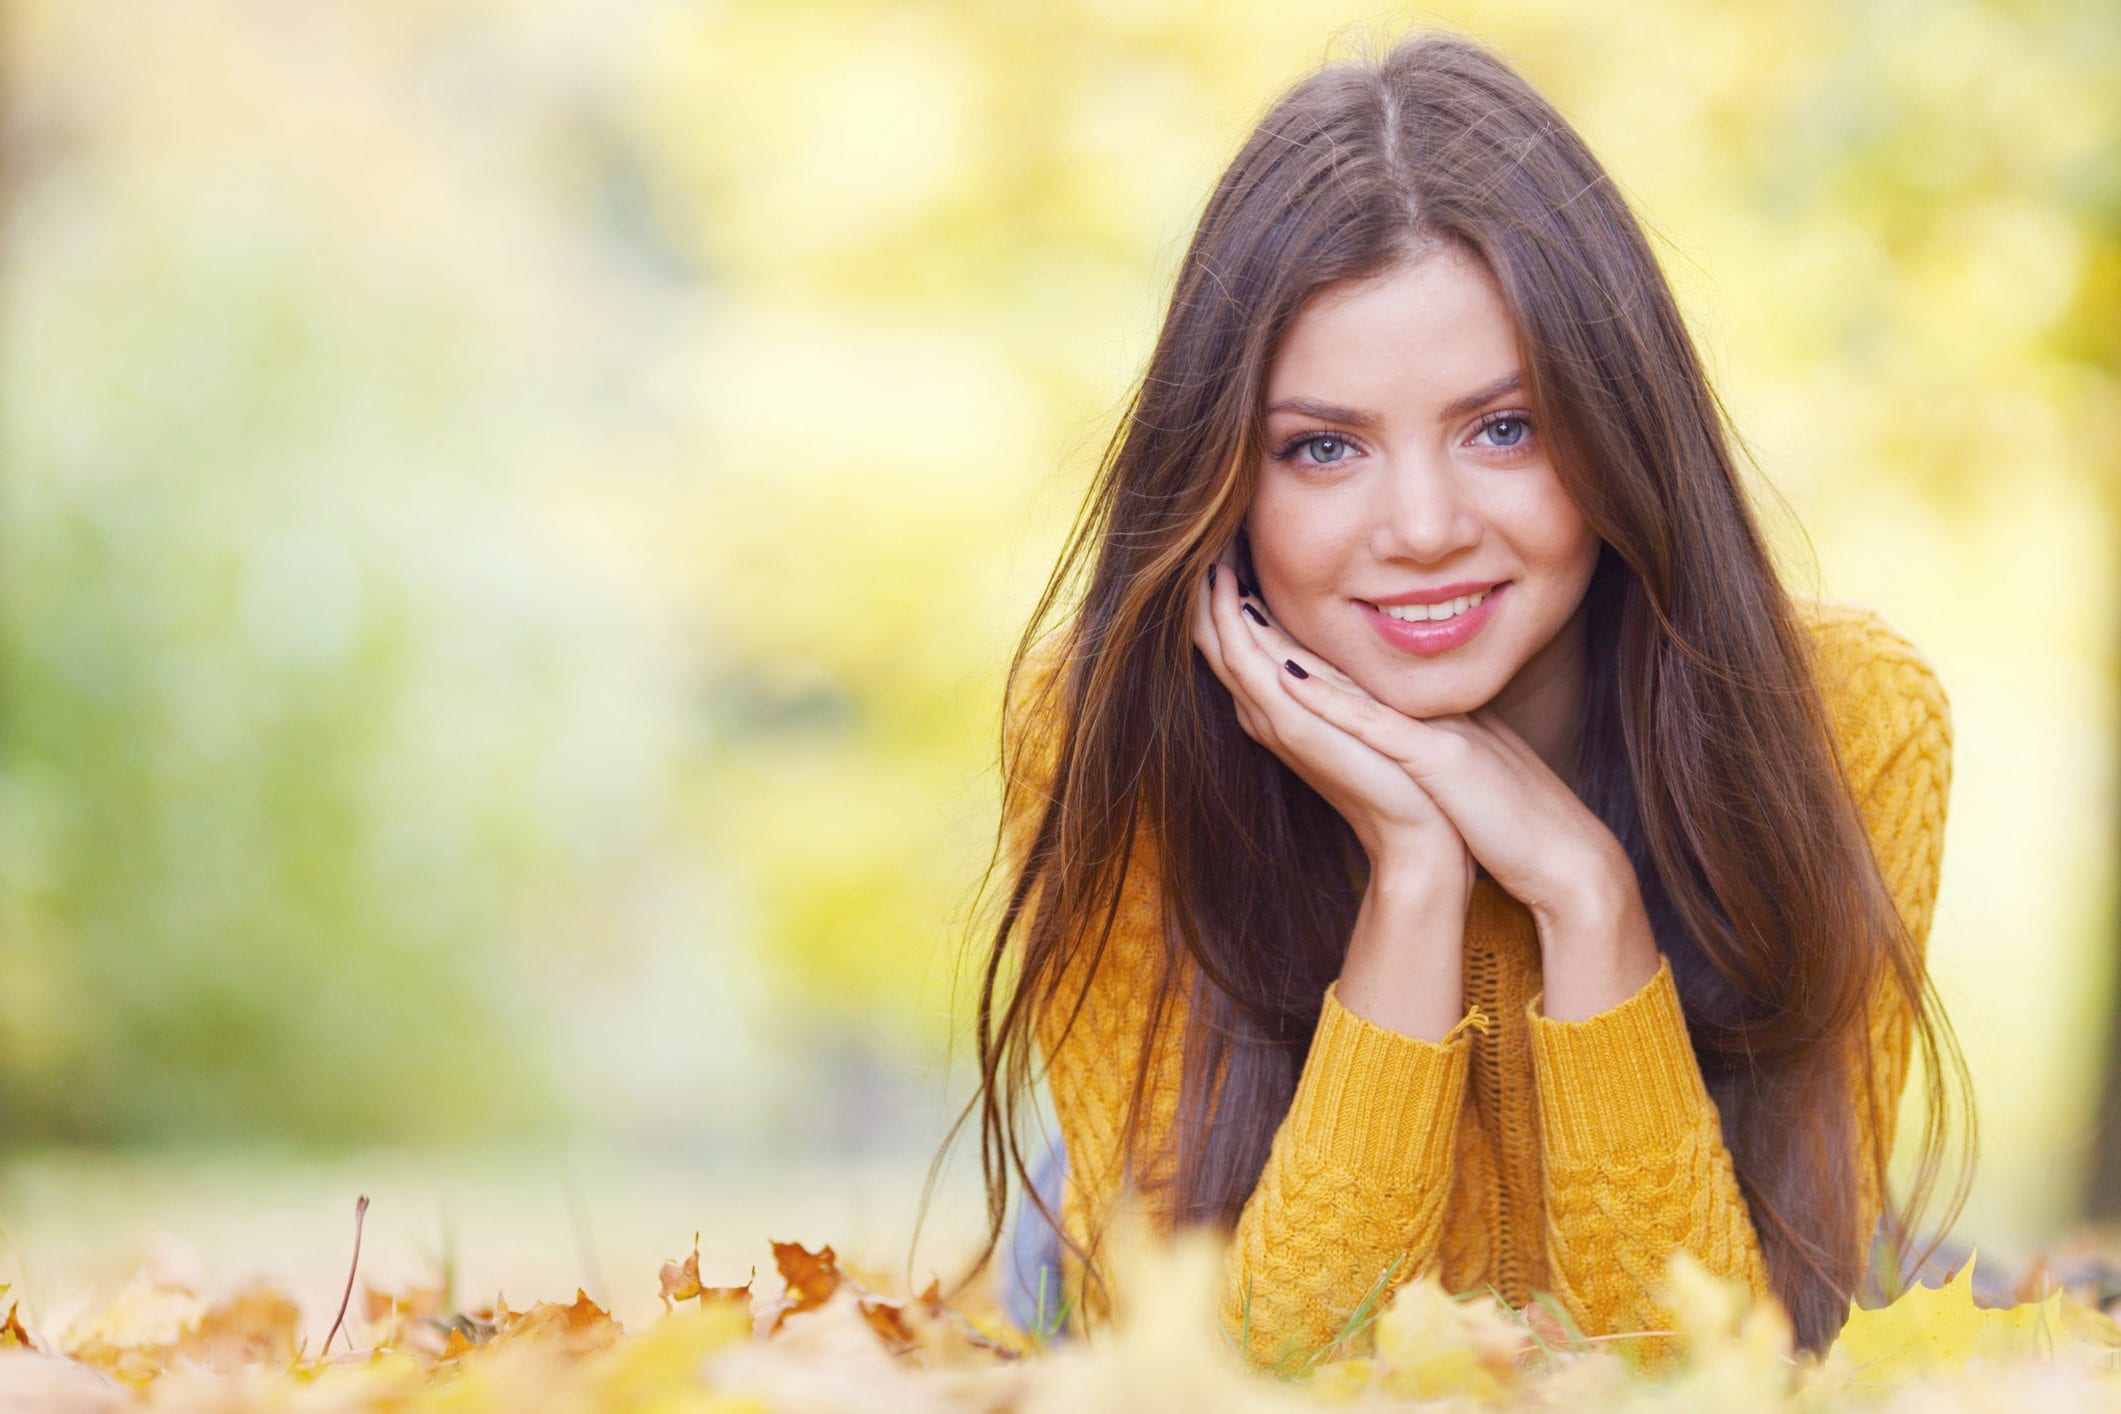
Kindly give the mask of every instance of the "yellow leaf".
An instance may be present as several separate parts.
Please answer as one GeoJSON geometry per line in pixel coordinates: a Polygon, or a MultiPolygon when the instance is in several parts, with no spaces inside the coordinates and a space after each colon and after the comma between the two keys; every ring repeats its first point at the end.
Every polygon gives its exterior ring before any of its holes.
{"type": "Polygon", "coordinates": [[[1982,1308],[1973,1304],[1972,1256],[1941,1288],[1915,1287],[1884,1308],[1853,1311],[1830,1353],[1828,1367],[1853,1384],[1881,1385],[1923,1374],[1959,1370],[1974,1361],[2048,1360],[2066,1348],[2091,1357],[2113,1348],[2112,1322],[2093,1319],[2096,1313],[2077,1311],[2059,1289],[2041,1301],[2005,1308],[1982,1308]]]}
{"type": "MultiPolygon", "coordinates": [[[[5,1320],[0,1322],[0,1347],[34,1348],[29,1334],[17,1318],[18,1303],[10,1302],[5,1320]]],[[[7,1288],[0,1285],[0,1296],[4,1296],[7,1288]]]]}
{"type": "Polygon", "coordinates": [[[1667,1407],[1677,1409],[1713,1409],[1725,1414],[1774,1414],[1783,1411],[1796,1374],[1792,1325],[1779,1301],[1767,1293],[1756,1298],[1743,1282],[1715,1274],[1692,1252],[1682,1248],[1673,1251],[1657,1296],[1677,1336],[1638,1348],[1637,1369],[1665,1380],[1667,1407]]]}
{"type": "Polygon", "coordinates": [[[1343,1359],[1320,1362],[1305,1381],[1304,1388],[1315,1402],[1326,1404],[1355,1403],[1362,1399],[1370,1390],[1374,1382],[1376,1370],[1375,1361],[1368,1357],[1350,1357],[1343,1359]]]}
{"type": "Polygon", "coordinates": [[[595,1408],[610,1411],[660,1411],[712,1407],[714,1401],[702,1381],[701,1370],[706,1357],[724,1347],[751,1339],[751,1312],[728,1302],[675,1310],[637,1336],[596,1356],[587,1374],[595,1408]]]}
{"type": "Polygon", "coordinates": [[[1529,1344],[1525,1328],[1505,1315],[1491,1298],[1456,1299],[1446,1292],[1433,1270],[1396,1290],[1376,1322],[1376,1361],[1384,1371],[1383,1386],[1397,1397],[1426,1399],[1456,1394],[1486,1401],[1507,1399],[1515,1382],[1517,1356],[1529,1344]]]}

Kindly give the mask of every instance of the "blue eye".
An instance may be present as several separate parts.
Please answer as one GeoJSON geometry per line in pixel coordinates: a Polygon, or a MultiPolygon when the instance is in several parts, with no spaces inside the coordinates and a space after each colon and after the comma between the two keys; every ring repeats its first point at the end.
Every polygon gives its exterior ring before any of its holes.
{"type": "Polygon", "coordinates": [[[1273,454],[1276,461],[1285,461],[1307,447],[1313,449],[1313,455],[1305,460],[1306,465],[1325,466],[1338,464],[1351,444],[1345,437],[1329,432],[1314,432],[1301,435],[1286,442],[1273,454]],[[1332,449],[1332,455],[1324,455],[1321,449],[1332,449]]]}
{"type": "Polygon", "coordinates": [[[1530,435],[1531,425],[1529,418],[1524,414],[1512,412],[1502,412],[1484,419],[1479,430],[1484,433],[1496,429],[1507,429],[1508,435],[1504,436],[1498,433],[1498,440],[1491,441],[1490,445],[1499,449],[1511,450],[1522,446],[1530,435]]]}

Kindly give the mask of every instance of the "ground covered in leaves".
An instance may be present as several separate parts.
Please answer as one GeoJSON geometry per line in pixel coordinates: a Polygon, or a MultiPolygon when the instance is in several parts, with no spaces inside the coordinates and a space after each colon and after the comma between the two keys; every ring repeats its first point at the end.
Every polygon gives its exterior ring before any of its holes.
{"type": "Polygon", "coordinates": [[[457,1309],[441,1287],[391,1291],[349,1282],[323,1350],[302,1348],[300,1307],[281,1291],[261,1283],[212,1303],[180,1286],[139,1276],[107,1306],[46,1332],[28,1325],[0,1286],[0,1409],[161,1410],[1060,1410],[1194,1407],[1258,1411],[1322,1406],[1720,1411],[2121,1407],[2121,1330],[2088,1293],[2029,1277],[2014,1305],[1977,1305],[1971,1263],[1938,1288],[1915,1287],[1887,1306],[1855,1312],[1825,1361],[1796,1356],[1780,1309],[1757,1305],[1682,1254],[1666,1278],[1678,1329],[1649,1339],[1581,1339],[1546,1305],[1514,1310],[1488,1297],[1451,1297],[1431,1277],[1403,1285],[1294,1371],[1252,1371],[1212,1323],[1216,1247],[1205,1235],[1157,1243],[1135,1232],[1122,1235],[1114,1257],[1124,1301],[1111,1328],[1044,1343],[1006,1326],[989,1297],[953,1306],[938,1291],[892,1295],[880,1279],[844,1269],[829,1245],[770,1242],[777,1279],[713,1286],[694,1251],[656,1273],[666,1314],[628,1331],[589,1298],[457,1309]]]}

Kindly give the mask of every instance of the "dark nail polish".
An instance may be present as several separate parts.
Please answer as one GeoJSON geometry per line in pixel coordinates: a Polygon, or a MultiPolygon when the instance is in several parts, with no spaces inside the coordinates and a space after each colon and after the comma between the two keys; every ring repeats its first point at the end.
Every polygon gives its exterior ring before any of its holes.
{"type": "Polygon", "coordinates": [[[1285,660],[1284,666],[1291,674],[1300,679],[1306,679],[1311,675],[1293,660],[1285,660]]]}
{"type": "Polygon", "coordinates": [[[1208,586],[1212,591],[1216,584],[1217,566],[1211,563],[1207,570],[1207,582],[1208,586]]]}
{"type": "Polygon", "coordinates": [[[1237,584],[1241,596],[1256,597],[1256,592],[1254,588],[1242,575],[1237,574],[1237,584]]]}
{"type": "Polygon", "coordinates": [[[1268,626],[1268,620],[1256,607],[1249,603],[1245,603],[1240,606],[1244,613],[1261,626],[1268,626]]]}

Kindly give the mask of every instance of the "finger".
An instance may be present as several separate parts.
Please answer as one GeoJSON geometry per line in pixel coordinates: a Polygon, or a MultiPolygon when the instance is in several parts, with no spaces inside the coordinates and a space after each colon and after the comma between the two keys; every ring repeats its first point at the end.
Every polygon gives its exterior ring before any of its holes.
{"type": "MultiPolygon", "coordinates": [[[[1259,625],[1238,595],[1234,572],[1218,571],[1215,587],[1206,597],[1212,632],[1236,702],[1253,714],[1247,733],[1314,785],[1380,765],[1379,754],[1311,712],[1280,690],[1278,680],[1284,673],[1281,660],[1265,651],[1256,635],[1259,625]]],[[[1279,642],[1289,642],[1285,635],[1275,634],[1279,642]]]]}
{"type": "Polygon", "coordinates": [[[1260,671],[1257,646],[1247,637],[1245,607],[1236,587],[1234,569],[1226,566],[1219,569],[1214,587],[1207,596],[1208,629],[1217,644],[1222,674],[1241,710],[1251,714],[1251,735],[1264,741],[1274,735],[1273,712],[1282,706],[1266,672],[1260,671]]]}
{"type": "Polygon", "coordinates": [[[1285,664],[1280,683],[1285,695],[1307,707],[1318,717],[1406,768],[1411,776],[1424,785],[1462,772],[1468,752],[1478,748],[1469,738],[1436,726],[1433,722],[1411,718],[1365,696],[1351,694],[1318,677],[1289,672],[1285,664]]]}
{"type": "Polygon", "coordinates": [[[1192,637],[1213,673],[1231,695],[1240,727],[1256,741],[1260,740],[1259,715],[1251,693],[1231,670],[1222,632],[1213,610],[1216,594],[1233,594],[1234,570],[1219,564],[1212,587],[1205,575],[1196,595],[1192,637]]]}
{"type": "Polygon", "coordinates": [[[1262,644],[1268,656],[1280,662],[1293,658],[1313,675],[1327,679],[1343,690],[1367,697],[1369,693],[1338,668],[1299,643],[1276,624],[1260,602],[1250,599],[1242,599],[1240,609],[1256,640],[1262,644]]]}
{"type": "MultiPolygon", "coordinates": [[[[1291,753],[1280,748],[1287,744],[1300,754],[1345,750],[1346,733],[1325,729],[1328,725],[1280,690],[1278,680],[1283,674],[1282,657],[1264,647],[1254,604],[1238,599],[1233,588],[1218,588],[1214,596],[1212,611],[1225,666],[1258,715],[1261,738],[1289,760],[1291,753]]],[[[1277,646],[1289,642],[1284,635],[1272,634],[1277,646]]]]}

